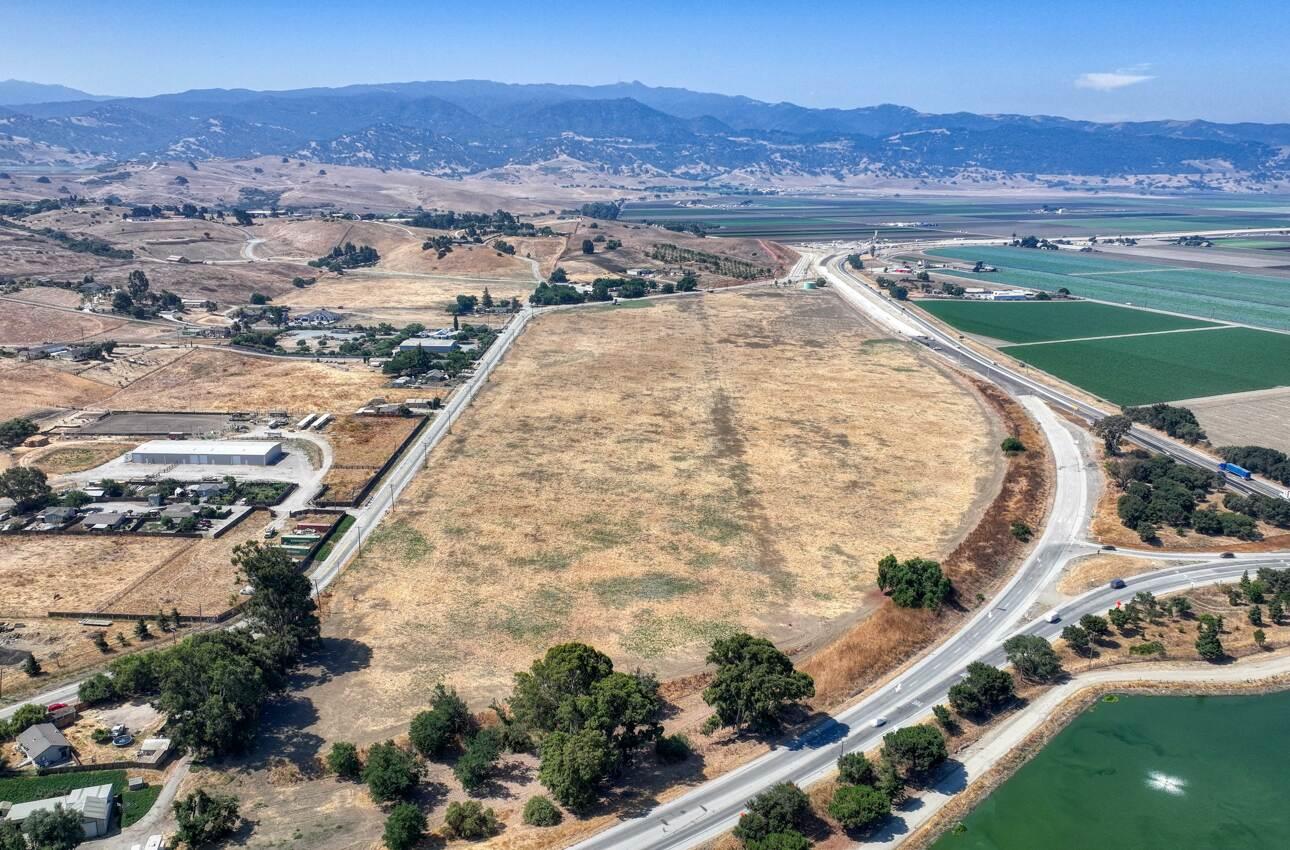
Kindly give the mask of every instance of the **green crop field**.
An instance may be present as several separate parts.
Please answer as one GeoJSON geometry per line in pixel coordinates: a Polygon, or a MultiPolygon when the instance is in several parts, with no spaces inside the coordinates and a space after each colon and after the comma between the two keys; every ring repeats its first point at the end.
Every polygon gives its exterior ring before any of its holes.
{"type": "Polygon", "coordinates": [[[1066,301],[992,302],[924,299],[916,302],[918,306],[961,331],[1013,343],[1027,343],[1095,336],[1155,332],[1215,326],[1207,322],[1129,308],[1090,302],[1066,301]]]}
{"type": "Polygon", "coordinates": [[[1290,335],[1238,327],[1213,330],[1054,343],[1000,347],[1009,355],[1119,405],[1135,405],[1210,396],[1290,385],[1290,335]]]}
{"type": "Polygon", "coordinates": [[[1070,252],[1056,252],[1000,247],[938,249],[927,252],[932,255],[967,262],[981,261],[1000,269],[996,272],[953,272],[956,277],[1055,291],[1064,287],[1076,296],[1189,314],[1194,316],[1290,330],[1290,278],[1132,262],[1070,252]]]}

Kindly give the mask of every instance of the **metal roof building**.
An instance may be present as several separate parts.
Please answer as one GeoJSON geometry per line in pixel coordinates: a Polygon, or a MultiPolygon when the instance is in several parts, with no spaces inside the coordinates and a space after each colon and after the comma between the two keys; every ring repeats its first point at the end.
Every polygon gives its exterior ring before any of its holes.
{"type": "Polygon", "coordinates": [[[125,454],[125,460],[132,463],[155,464],[247,465],[266,466],[276,462],[283,456],[281,443],[274,441],[229,440],[152,440],[125,454]]]}

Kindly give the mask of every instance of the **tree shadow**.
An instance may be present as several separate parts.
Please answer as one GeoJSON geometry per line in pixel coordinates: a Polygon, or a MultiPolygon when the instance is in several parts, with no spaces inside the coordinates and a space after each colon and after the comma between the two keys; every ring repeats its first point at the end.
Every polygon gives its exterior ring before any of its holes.
{"type": "Polygon", "coordinates": [[[316,723],[320,716],[311,699],[293,694],[286,694],[270,701],[263,711],[257,738],[251,751],[239,760],[236,766],[250,770],[265,769],[272,766],[271,761],[283,758],[307,776],[316,772],[324,741],[319,735],[304,730],[316,723]]]}
{"type": "Polygon", "coordinates": [[[609,788],[592,812],[586,815],[616,814],[625,819],[643,817],[661,804],[658,794],[672,788],[702,784],[707,778],[704,774],[705,759],[699,752],[692,752],[685,760],[670,764],[663,764],[650,755],[642,753],[630,764],[625,766],[620,776],[620,783],[609,788]]]}
{"type": "Polygon", "coordinates": [[[307,656],[303,665],[291,675],[289,687],[296,690],[325,684],[340,676],[366,669],[371,665],[372,649],[363,642],[347,638],[324,637],[320,648],[307,656]]]}

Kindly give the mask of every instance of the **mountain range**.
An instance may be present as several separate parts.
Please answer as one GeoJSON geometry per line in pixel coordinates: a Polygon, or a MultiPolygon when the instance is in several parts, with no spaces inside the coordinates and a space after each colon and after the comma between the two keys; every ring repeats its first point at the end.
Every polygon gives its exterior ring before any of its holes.
{"type": "Polygon", "coordinates": [[[1101,123],[1048,116],[961,113],[931,114],[892,104],[850,109],[823,109],[630,82],[596,86],[502,83],[468,80],[359,85],[279,91],[207,89],[142,98],[97,98],[62,87],[7,81],[0,89],[0,164],[24,164],[38,148],[49,163],[51,150],[81,164],[154,159],[242,158],[259,155],[306,157],[325,163],[412,168],[438,174],[464,175],[511,164],[536,164],[567,156],[613,173],[719,180],[734,175],[850,177],[856,175],[940,179],[960,174],[1121,176],[1151,174],[1195,176],[1238,175],[1253,183],[1284,179],[1290,171],[1290,124],[1224,124],[1197,120],[1101,123]]]}

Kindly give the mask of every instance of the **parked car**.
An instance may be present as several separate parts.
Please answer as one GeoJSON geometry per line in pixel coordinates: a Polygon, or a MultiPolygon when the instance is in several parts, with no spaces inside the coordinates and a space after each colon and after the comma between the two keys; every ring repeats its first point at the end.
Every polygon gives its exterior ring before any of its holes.
{"type": "Polygon", "coordinates": [[[1111,581],[1109,585],[1112,589],[1122,589],[1126,587],[1126,582],[1120,578],[1116,578],[1111,581]]]}

